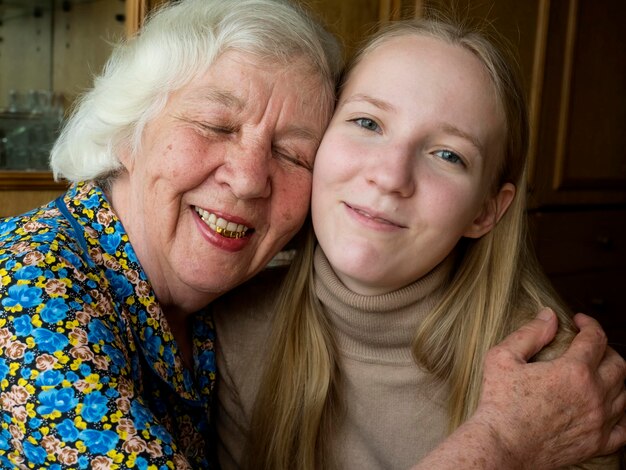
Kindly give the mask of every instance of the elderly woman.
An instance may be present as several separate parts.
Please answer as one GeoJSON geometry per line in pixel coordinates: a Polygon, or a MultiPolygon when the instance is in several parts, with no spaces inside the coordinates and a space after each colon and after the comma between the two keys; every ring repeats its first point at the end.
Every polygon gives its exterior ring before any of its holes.
{"type": "Polygon", "coordinates": [[[210,465],[209,406],[215,375],[212,323],[207,316],[192,316],[221,294],[257,273],[300,228],[308,211],[312,161],[333,107],[335,82],[342,65],[340,47],[322,27],[287,2],[264,0],[186,0],[156,13],[137,37],[117,48],[94,87],[82,99],[52,152],[51,164],[55,175],[74,182],[65,195],[46,206],[0,224],[0,263],[2,418],[0,449],[1,467],[62,465],[73,468],[129,468],[205,468],[210,465]]]}
{"type": "MultiPolygon", "coordinates": [[[[285,0],[183,0],[154,14],[138,36],[117,49],[91,91],[83,97],[53,150],[51,162],[55,175],[74,182],[64,196],[37,210],[0,222],[0,462],[2,468],[209,468],[214,458],[209,424],[211,396],[215,379],[214,332],[211,318],[204,310],[215,298],[258,273],[302,225],[308,210],[313,159],[332,110],[335,83],[341,67],[339,47],[323,28],[285,0]]],[[[497,445],[475,444],[481,434],[474,431],[443,446],[430,468],[457,468],[469,455],[495,453],[497,445]]],[[[537,324],[518,336],[525,342],[544,344],[556,327],[537,324]]],[[[490,390],[502,400],[494,419],[509,420],[507,390],[490,390]]],[[[515,356],[516,344],[500,347],[515,356]]],[[[553,405],[573,410],[574,402],[553,405]]],[[[543,375],[536,381],[557,379],[543,375]]],[[[611,388],[599,381],[597,388],[611,388]]]]}

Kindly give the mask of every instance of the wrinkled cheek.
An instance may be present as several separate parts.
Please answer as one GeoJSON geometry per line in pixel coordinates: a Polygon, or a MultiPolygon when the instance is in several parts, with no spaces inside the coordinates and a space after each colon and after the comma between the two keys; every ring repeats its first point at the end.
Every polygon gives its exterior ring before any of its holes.
{"type": "Polygon", "coordinates": [[[285,194],[285,204],[279,212],[280,216],[285,232],[285,236],[292,237],[301,227],[309,212],[310,204],[310,179],[298,186],[298,190],[285,194]]]}
{"type": "Polygon", "coordinates": [[[303,223],[309,211],[310,205],[310,197],[300,197],[293,205],[289,210],[285,211],[283,218],[286,224],[288,224],[293,227],[295,231],[299,230],[303,223]]]}

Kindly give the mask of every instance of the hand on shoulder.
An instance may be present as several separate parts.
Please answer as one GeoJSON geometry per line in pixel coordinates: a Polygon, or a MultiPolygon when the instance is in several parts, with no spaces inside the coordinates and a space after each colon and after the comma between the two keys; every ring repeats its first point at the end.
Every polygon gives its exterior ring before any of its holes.
{"type": "Polygon", "coordinates": [[[562,355],[550,361],[526,362],[552,339],[558,326],[556,317],[551,310],[545,309],[532,321],[525,325],[489,351],[485,363],[482,397],[475,418],[487,423],[499,437],[512,459],[527,464],[531,458],[535,463],[531,468],[553,468],[584,461],[594,456],[615,453],[626,441],[626,391],[624,387],[626,376],[626,361],[607,345],[607,338],[600,325],[591,317],[581,314],[576,315],[574,320],[580,331],[562,355]]]}
{"type": "Polygon", "coordinates": [[[461,467],[468,469],[532,468],[551,469],[586,461],[592,457],[614,453],[626,443],[626,390],[623,383],[626,378],[626,361],[607,345],[606,335],[598,323],[589,316],[579,314],[573,319],[580,330],[567,350],[560,356],[552,360],[528,363],[528,360],[551,341],[558,328],[556,315],[550,309],[543,309],[535,319],[514,332],[488,352],[485,362],[481,400],[475,414],[414,469],[451,469],[461,467]]]}

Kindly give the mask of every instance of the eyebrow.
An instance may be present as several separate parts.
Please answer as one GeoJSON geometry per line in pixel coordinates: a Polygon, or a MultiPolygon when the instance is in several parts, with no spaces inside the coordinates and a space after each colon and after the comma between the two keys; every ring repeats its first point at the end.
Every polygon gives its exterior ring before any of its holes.
{"type": "MultiPolygon", "coordinates": [[[[375,98],[365,94],[355,94],[344,101],[340,103],[340,107],[353,102],[358,102],[365,101],[382,110],[389,112],[395,112],[396,110],[392,104],[386,101],[375,98]]],[[[468,141],[471,144],[482,154],[483,147],[480,141],[470,134],[451,124],[443,122],[437,127],[444,132],[454,135],[468,141]]]]}
{"type": "Polygon", "coordinates": [[[363,101],[367,102],[380,109],[386,111],[393,112],[396,110],[391,103],[370,96],[365,94],[356,94],[341,102],[341,106],[354,102],[358,102],[363,101]]]}
{"type": "Polygon", "coordinates": [[[287,136],[310,141],[317,145],[321,142],[321,136],[318,135],[313,131],[308,128],[304,127],[294,126],[290,126],[281,133],[287,136]]]}
{"type": "Polygon", "coordinates": [[[483,149],[483,145],[480,141],[470,134],[464,131],[453,125],[447,123],[443,123],[439,126],[442,131],[450,134],[455,135],[461,138],[470,142],[479,152],[482,156],[483,149]]]}
{"type": "Polygon", "coordinates": [[[242,110],[245,106],[245,101],[239,97],[238,97],[232,92],[214,87],[206,87],[202,89],[202,93],[201,98],[210,101],[223,105],[229,108],[234,108],[237,110],[242,110]]]}

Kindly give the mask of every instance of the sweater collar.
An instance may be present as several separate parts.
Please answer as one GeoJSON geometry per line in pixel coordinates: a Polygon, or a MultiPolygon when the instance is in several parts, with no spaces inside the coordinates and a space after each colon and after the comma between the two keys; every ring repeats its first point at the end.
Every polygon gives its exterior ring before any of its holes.
{"type": "Polygon", "coordinates": [[[412,343],[418,326],[437,304],[441,298],[443,285],[450,274],[452,262],[450,258],[441,263],[428,274],[417,281],[398,290],[383,295],[366,296],[355,293],[347,288],[339,279],[332,269],[322,249],[318,245],[314,259],[316,293],[333,328],[337,345],[343,353],[366,360],[381,362],[414,362],[412,355],[412,343]]]}

